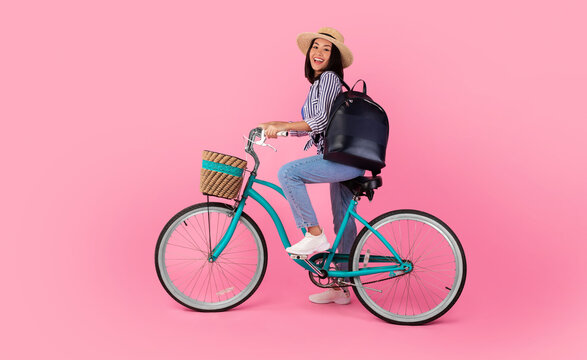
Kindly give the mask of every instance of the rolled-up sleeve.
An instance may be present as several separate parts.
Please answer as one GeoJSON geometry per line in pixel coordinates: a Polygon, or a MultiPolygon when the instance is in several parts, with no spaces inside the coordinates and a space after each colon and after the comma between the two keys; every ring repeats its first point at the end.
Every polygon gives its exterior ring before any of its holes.
{"type": "Polygon", "coordinates": [[[309,134],[307,131],[300,131],[290,130],[289,132],[289,136],[299,137],[306,136],[309,134]]]}

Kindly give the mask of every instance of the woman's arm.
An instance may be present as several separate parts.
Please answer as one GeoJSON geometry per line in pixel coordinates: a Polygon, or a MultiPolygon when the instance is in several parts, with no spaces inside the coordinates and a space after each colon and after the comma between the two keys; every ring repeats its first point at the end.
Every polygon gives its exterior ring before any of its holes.
{"type": "Polygon", "coordinates": [[[290,122],[275,121],[269,122],[259,124],[259,127],[263,128],[267,137],[272,138],[276,138],[278,132],[283,131],[311,131],[310,126],[304,121],[290,122]]]}

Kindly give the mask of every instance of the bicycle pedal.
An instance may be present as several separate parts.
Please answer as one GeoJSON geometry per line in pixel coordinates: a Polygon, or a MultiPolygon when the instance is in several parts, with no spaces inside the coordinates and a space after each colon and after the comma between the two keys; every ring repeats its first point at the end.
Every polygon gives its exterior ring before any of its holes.
{"type": "Polygon", "coordinates": [[[306,260],[308,259],[308,255],[296,254],[291,254],[291,253],[289,254],[292,259],[301,260],[306,260]]]}

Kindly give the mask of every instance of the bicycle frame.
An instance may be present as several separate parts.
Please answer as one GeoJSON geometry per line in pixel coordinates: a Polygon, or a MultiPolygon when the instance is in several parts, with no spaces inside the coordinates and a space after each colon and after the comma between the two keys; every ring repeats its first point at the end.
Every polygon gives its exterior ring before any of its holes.
{"type": "MultiPolygon", "coordinates": [[[[394,270],[407,271],[411,270],[411,264],[402,261],[395,250],[383,236],[355,211],[357,200],[353,199],[349,205],[343,219],[342,223],[331,250],[327,252],[327,259],[323,263],[322,270],[326,271],[329,277],[352,277],[387,272],[395,276],[394,270]],[[393,266],[367,267],[354,271],[328,271],[329,267],[335,257],[340,261],[348,261],[348,254],[335,254],[345,228],[348,221],[351,216],[356,219],[368,229],[376,235],[379,239],[393,255],[397,264],[393,266]]],[[[270,182],[262,180],[256,178],[254,171],[250,176],[244,189],[242,197],[235,210],[233,218],[225,234],[213,250],[209,260],[211,262],[215,261],[220,255],[232,237],[244,208],[246,201],[249,197],[258,202],[269,214],[277,230],[282,243],[285,249],[291,245],[281,220],[275,210],[268,201],[253,188],[253,184],[258,184],[266,186],[274,190],[285,198],[283,190],[278,186],[270,182]]],[[[389,258],[375,255],[370,257],[369,262],[390,262],[389,258]]],[[[301,260],[293,260],[307,270],[316,273],[305,261],[301,260]]]]}
{"type": "MultiPolygon", "coordinates": [[[[395,250],[383,236],[355,211],[357,201],[355,197],[350,203],[348,207],[333,245],[321,268],[329,277],[351,277],[388,272],[392,277],[397,275],[393,272],[398,270],[408,272],[412,270],[412,263],[403,261],[395,250]],[[351,216],[357,220],[375,234],[391,253],[394,259],[382,256],[370,256],[369,261],[373,263],[380,262],[395,262],[395,266],[365,267],[356,271],[329,271],[330,264],[335,259],[341,262],[348,261],[349,254],[336,254],[335,252],[341,240],[343,232],[351,216]]],[[[259,184],[271,188],[285,198],[285,194],[281,188],[273,183],[255,178],[260,163],[252,144],[264,145],[264,135],[260,127],[250,131],[247,145],[245,151],[251,155],[255,162],[254,168],[251,172],[244,189],[242,197],[236,208],[231,222],[226,232],[209,256],[208,261],[213,263],[219,257],[232,237],[242,213],[246,202],[249,197],[258,202],[268,213],[272,219],[285,249],[291,245],[281,220],[275,210],[266,199],[253,189],[253,184],[259,184]],[[257,136],[261,136],[261,143],[254,143],[257,136]]],[[[307,270],[316,273],[310,265],[303,260],[294,259],[294,261],[307,270]]],[[[364,262],[364,256],[360,255],[360,260],[364,262]]],[[[301,231],[305,234],[305,228],[301,231]]],[[[320,266],[313,264],[318,268],[320,266]]]]}

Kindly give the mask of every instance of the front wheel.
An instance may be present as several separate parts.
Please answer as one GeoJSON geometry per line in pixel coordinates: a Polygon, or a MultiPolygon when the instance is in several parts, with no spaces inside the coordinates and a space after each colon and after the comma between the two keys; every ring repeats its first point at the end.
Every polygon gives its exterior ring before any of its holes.
{"type": "MultiPolygon", "coordinates": [[[[382,272],[377,274],[355,277],[353,290],[360,301],[371,313],[388,322],[403,325],[419,325],[435,320],[444,314],[455,304],[463,289],[466,276],[466,260],[461,244],[453,231],[439,219],[429,214],[415,210],[397,210],[382,214],[369,224],[382,235],[400,256],[401,260],[414,266],[411,271],[382,272]]],[[[397,265],[398,261],[378,237],[365,226],[357,236],[350,254],[350,266],[353,271],[366,267],[387,266],[397,265]]]]}
{"type": "Polygon", "coordinates": [[[265,274],[267,263],[267,251],[263,234],[255,222],[243,211],[231,240],[215,262],[208,261],[211,251],[221,239],[233,219],[234,209],[225,203],[209,202],[194,205],[182,210],[167,223],[160,234],[155,251],[155,265],[160,282],[171,297],[184,306],[197,311],[223,311],[239,305],[251,296],[259,286],[265,274]]]}

